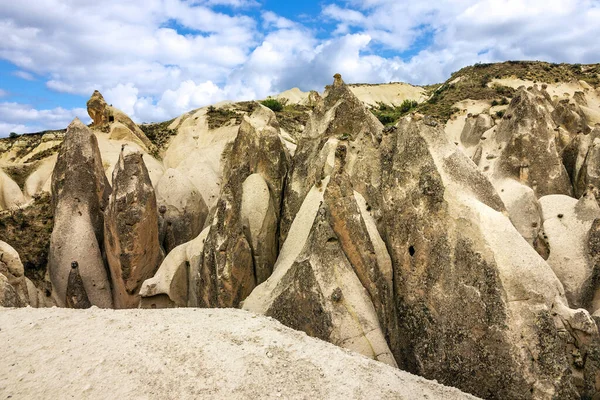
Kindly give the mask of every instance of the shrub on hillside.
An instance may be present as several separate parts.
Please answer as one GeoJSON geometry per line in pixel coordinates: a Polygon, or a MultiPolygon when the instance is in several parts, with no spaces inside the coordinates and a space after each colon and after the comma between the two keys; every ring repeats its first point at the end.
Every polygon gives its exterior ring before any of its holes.
{"type": "Polygon", "coordinates": [[[284,106],[281,102],[276,99],[272,98],[269,98],[261,102],[261,104],[275,112],[279,112],[283,110],[284,106]]]}

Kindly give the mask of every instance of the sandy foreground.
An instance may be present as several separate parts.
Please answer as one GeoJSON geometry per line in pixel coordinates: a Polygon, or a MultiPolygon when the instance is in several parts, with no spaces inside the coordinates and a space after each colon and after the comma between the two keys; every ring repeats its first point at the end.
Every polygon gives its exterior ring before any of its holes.
{"type": "Polygon", "coordinates": [[[88,310],[50,309],[0,309],[0,342],[3,348],[0,364],[0,399],[68,399],[103,399],[107,398],[134,399],[270,399],[475,399],[455,389],[446,387],[355,354],[288,328],[272,319],[233,309],[109,310],[94,308],[88,310]]]}

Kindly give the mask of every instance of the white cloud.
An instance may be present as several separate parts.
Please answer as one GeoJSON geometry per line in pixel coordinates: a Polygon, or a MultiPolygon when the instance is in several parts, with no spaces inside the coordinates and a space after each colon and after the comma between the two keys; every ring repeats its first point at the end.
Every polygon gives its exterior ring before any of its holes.
{"type": "Polygon", "coordinates": [[[87,123],[90,119],[85,109],[79,108],[68,110],[59,107],[59,108],[44,110],[38,110],[30,106],[23,104],[11,102],[0,102],[0,137],[6,137],[11,132],[21,133],[34,132],[49,129],[60,129],[64,128],[76,117],[87,123]]]}
{"type": "Polygon", "coordinates": [[[4,97],[8,96],[8,92],[4,90],[0,89],[0,98],[3,97],[4,97]]]}
{"type": "Polygon", "coordinates": [[[25,71],[20,70],[14,72],[13,75],[22,79],[24,79],[30,81],[34,81],[35,79],[34,75],[30,73],[25,71]]]}
{"type": "MultiPolygon", "coordinates": [[[[597,62],[600,51],[600,9],[596,0],[447,0],[425,1],[381,0],[351,0],[341,3],[325,2],[313,28],[263,9],[256,0],[147,0],[141,8],[139,2],[118,0],[65,2],[60,0],[39,0],[35,2],[0,2],[0,57],[16,65],[25,74],[36,74],[51,90],[88,96],[96,89],[102,91],[108,102],[120,108],[139,122],[165,120],[197,107],[227,99],[235,100],[259,98],[297,86],[303,89],[321,89],[339,71],[347,82],[370,82],[406,81],[419,84],[444,81],[454,71],[469,64],[510,59],[539,59],[558,62],[597,62]],[[215,12],[214,5],[233,7],[233,13],[215,12]],[[332,21],[335,26],[327,35],[324,31],[332,21]]],[[[39,118],[49,117],[49,124],[73,115],[74,111],[56,109],[39,111],[39,118]]],[[[0,114],[0,123],[20,124],[27,127],[46,126],[42,120],[29,120],[19,119],[0,114]]]]}

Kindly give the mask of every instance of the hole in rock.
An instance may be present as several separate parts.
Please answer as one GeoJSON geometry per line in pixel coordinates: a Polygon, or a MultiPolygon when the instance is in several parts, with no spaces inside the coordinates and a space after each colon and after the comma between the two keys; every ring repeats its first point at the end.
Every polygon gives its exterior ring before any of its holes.
{"type": "Polygon", "coordinates": [[[410,246],[409,249],[409,253],[411,257],[414,256],[415,252],[414,246],[410,246]]]}
{"type": "Polygon", "coordinates": [[[115,119],[114,116],[110,115],[112,116],[109,116],[109,122],[114,122],[115,119]]]}

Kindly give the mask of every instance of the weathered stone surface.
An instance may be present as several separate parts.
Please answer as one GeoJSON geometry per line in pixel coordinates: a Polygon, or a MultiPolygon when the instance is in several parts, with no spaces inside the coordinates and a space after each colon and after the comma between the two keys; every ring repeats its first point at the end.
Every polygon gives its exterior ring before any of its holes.
{"type": "MultiPolygon", "coordinates": [[[[256,288],[243,304],[244,309],[271,316],[294,329],[302,330],[310,335],[350,349],[392,365],[396,365],[378,321],[377,312],[343,249],[356,250],[355,243],[348,237],[343,215],[331,215],[334,205],[323,205],[331,178],[326,177],[319,187],[315,186],[308,193],[289,231],[288,238],[283,246],[272,276],[264,283],[256,288]],[[342,235],[343,245],[331,225],[332,221],[342,235]]],[[[352,251],[352,256],[359,258],[363,256],[352,251]]]]}
{"type": "Polygon", "coordinates": [[[159,233],[160,243],[168,254],[172,249],[197,237],[202,230],[208,213],[208,209],[200,193],[187,177],[177,170],[169,169],[165,173],[156,186],[156,195],[159,214],[159,233]]]}
{"type": "Polygon", "coordinates": [[[24,267],[16,250],[7,243],[0,240],[0,274],[5,276],[7,279],[7,284],[12,286],[19,299],[20,306],[24,306],[30,304],[29,293],[26,277],[24,275],[24,267]]]}
{"type": "Polygon", "coordinates": [[[550,256],[547,261],[563,284],[569,304],[572,308],[587,308],[592,314],[595,310],[590,305],[596,287],[592,287],[592,275],[594,267],[588,251],[588,236],[594,220],[600,218],[600,209],[591,191],[579,200],[563,195],[553,195],[542,197],[540,201],[543,217],[544,230],[548,238],[550,256]]]}
{"type": "Polygon", "coordinates": [[[272,269],[277,257],[278,249],[277,237],[278,219],[278,213],[279,205],[275,205],[270,192],[268,184],[260,174],[256,173],[247,177],[242,186],[241,216],[244,233],[253,250],[254,266],[257,285],[263,282],[272,274],[272,269]]]}
{"type": "Polygon", "coordinates": [[[511,178],[496,180],[494,184],[495,189],[505,205],[512,223],[517,230],[538,253],[546,260],[549,255],[549,250],[543,227],[542,214],[541,208],[533,190],[529,187],[511,178]]]}
{"type": "Polygon", "coordinates": [[[27,202],[22,192],[17,183],[16,183],[5,173],[0,168],[0,211],[8,209],[13,209],[23,205],[27,202]]]}
{"type": "Polygon", "coordinates": [[[280,245],[284,242],[293,220],[310,188],[326,176],[331,174],[336,150],[339,142],[345,142],[349,145],[344,147],[346,152],[344,169],[350,177],[354,190],[362,194],[373,207],[379,197],[378,190],[380,182],[379,144],[382,139],[383,127],[379,121],[350,90],[338,74],[335,78],[334,84],[326,88],[323,99],[319,99],[315,106],[303,135],[300,139],[294,157],[285,191],[280,232],[280,245]]]}
{"type": "Polygon", "coordinates": [[[139,291],[143,282],[153,276],[159,266],[163,256],[158,239],[158,213],[155,193],[140,152],[134,150],[124,145],[118,164],[113,172],[112,192],[106,213],[105,228],[105,246],[112,279],[114,304],[116,308],[130,308],[137,307],[139,303],[139,291]]]}
{"type": "Polygon", "coordinates": [[[204,248],[202,267],[200,271],[200,280],[196,288],[199,305],[206,307],[235,307],[251,293],[257,283],[257,278],[262,279],[270,274],[275,258],[272,253],[277,249],[277,238],[271,237],[276,231],[277,222],[279,218],[278,207],[274,218],[267,219],[269,226],[263,226],[261,230],[269,237],[263,237],[268,243],[275,243],[275,249],[262,245],[256,248],[252,247],[253,239],[251,235],[245,235],[242,208],[242,202],[253,203],[252,197],[256,195],[263,198],[265,193],[260,192],[252,194],[249,189],[244,200],[244,183],[252,174],[258,174],[263,178],[269,188],[269,195],[273,204],[281,205],[284,180],[288,169],[288,155],[279,135],[279,126],[274,113],[264,106],[259,106],[250,117],[245,116],[227,159],[224,170],[223,185],[204,248]]]}
{"type": "Polygon", "coordinates": [[[102,167],[102,162],[95,135],[76,118],[67,130],[52,176],[52,193],[54,208],[54,225],[50,244],[48,268],[53,290],[53,297],[57,305],[64,307],[69,274],[73,260],[79,262],[79,271],[91,304],[108,309],[113,306],[110,284],[103,258],[104,220],[104,212],[110,192],[110,188],[102,167]]]}
{"type": "Polygon", "coordinates": [[[489,114],[480,114],[473,117],[467,117],[465,124],[460,136],[460,139],[463,146],[468,147],[476,146],[480,142],[482,134],[493,127],[493,121],[489,114]]]}
{"type": "Polygon", "coordinates": [[[210,228],[206,227],[196,238],[173,249],[166,257],[154,276],[144,282],[140,291],[141,299],[141,308],[150,308],[193,307],[198,307],[196,288],[199,278],[204,244],[210,228]]]}
{"type": "Polygon", "coordinates": [[[512,178],[533,189],[538,198],[546,195],[555,194],[572,195],[573,191],[569,176],[563,164],[555,138],[555,125],[551,115],[553,104],[548,100],[545,92],[534,87],[529,89],[521,88],[514,97],[502,120],[487,140],[482,143],[482,156],[479,165],[492,182],[501,179],[512,178]]]}
{"type": "Polygon", "coordinates": [[[108,105],[100,92],[96,90],[87,103],[87,110],[89,115],[93,121],[92,128],[100,130],[109,134],[109,138],[113,140],[128,140],[139,144],[146,150],[153,150],[154,146],[139,127],[124,113],[111,105],[108,105]]]}
{"type": "MultiPolygon", "coordinates": [[[[575,312],[567,308],[562,286],[551,269],[514,228],[506,216],[504,206],[492,186],[453,145],[449,143],[440,130],[409,119],[403,119],[394,134],[384,138],[383,208],[382,231],[393,262],[396,303],[401,341],[399,365],[407,370],[448,383],[485,398],[578,398],[571,371],[575,370],[567,353],[567,343],[560,336],[564,330],[597,337],[597,330],[589,324],[591,320],[586,311],[575,312]],[[572,327],[578,317],[585,321],[580,330],[572,327]]],[[[588,350],[583,343],[577,343],[580,349],[588,350]]]]}
{"type": "Polygon", "coordinates": [[[71,266],[71,270],[69,275],[65,302],[67,308],[83,309],[90,308],[92,304],[90,302],[88,297],[81,277],[79,273],[79,267],[77,262],[73,262],[71,266]]]}

